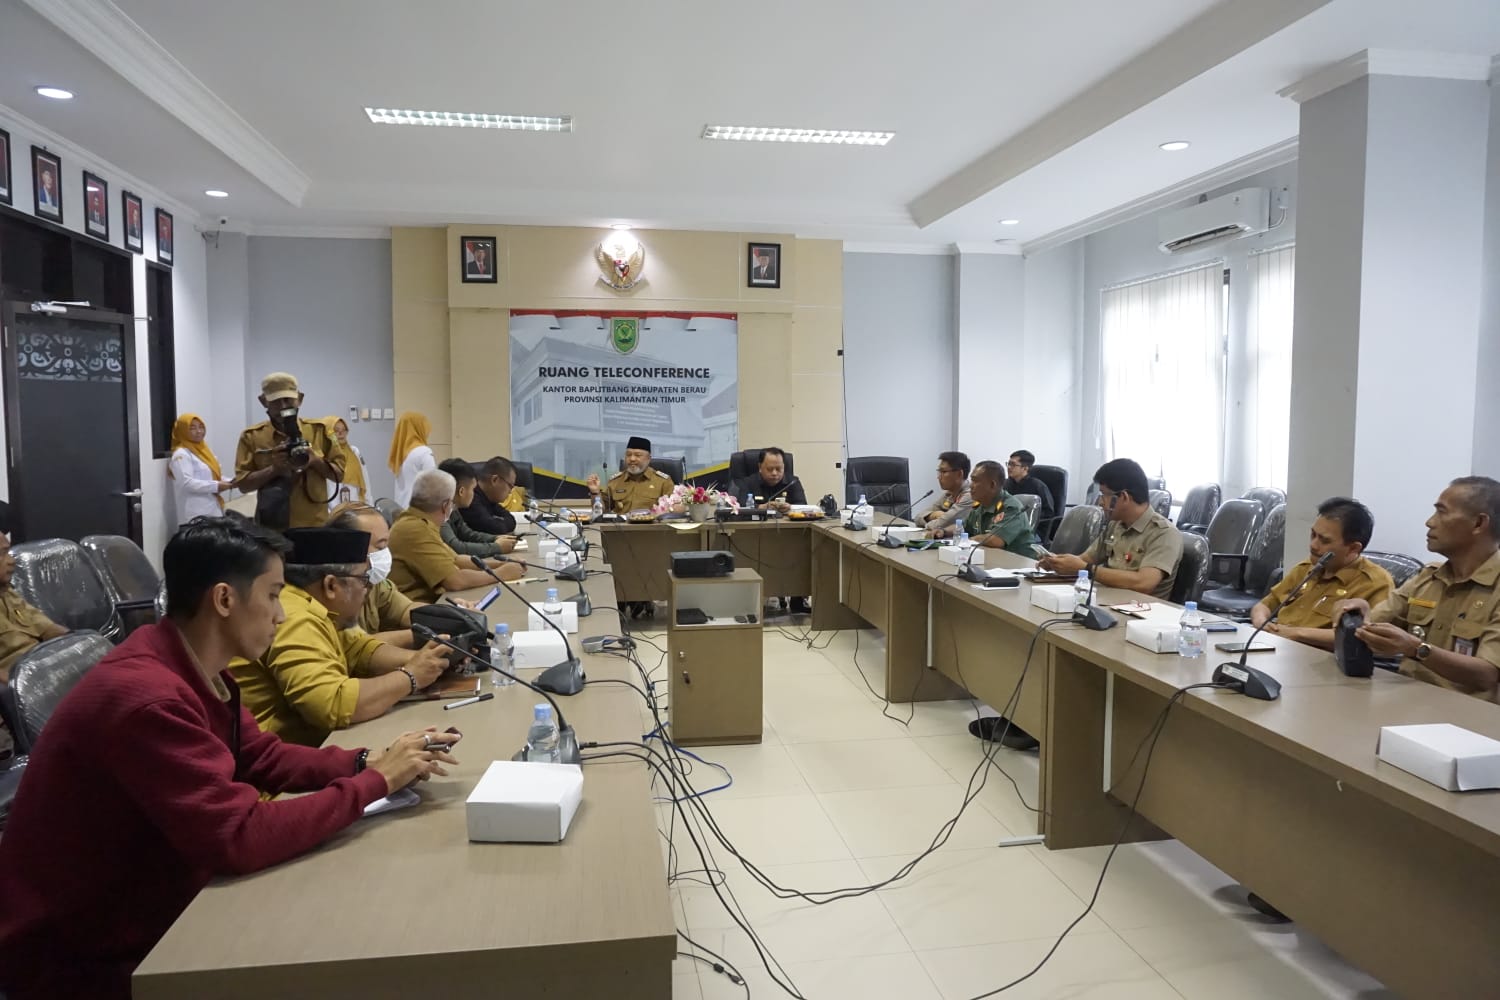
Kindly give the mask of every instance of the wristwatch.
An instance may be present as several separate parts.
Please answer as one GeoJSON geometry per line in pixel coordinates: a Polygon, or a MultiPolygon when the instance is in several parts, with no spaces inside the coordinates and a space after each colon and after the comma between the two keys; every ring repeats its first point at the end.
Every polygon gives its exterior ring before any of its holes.
{"type": "Polygon", "coordinates": [[[370,752],[369,748],[364,748],[357,752],[355,764],[355,774],[361,773],[366,769],[370,752]]]}
{"type": "Polygon", "coordinates": [[[1424,661],[1430,653],[1432,648],[1428,642],[1424,641],[1419,644],[1412,657],[1418,661],[1424,661]]]}

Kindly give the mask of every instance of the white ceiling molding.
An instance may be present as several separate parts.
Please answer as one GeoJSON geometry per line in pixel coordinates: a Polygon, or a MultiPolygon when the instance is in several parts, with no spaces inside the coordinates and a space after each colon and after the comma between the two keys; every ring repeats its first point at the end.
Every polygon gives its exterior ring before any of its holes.
{"type": "Polygon", "coordinates": [[[1184,26],[1051,113],[918,196],[907,206],[916,224],[924,229],[1049,159],[1317,10],[1331,0],[1258,0],[1254,3],[1224,3],[1184,26]]]}
{"type": "Polygon", "coordinates": [[[1027,256],[1051,249],[1186,200],[1206,191],[1221,187],[1240,179],[1295,160],[1298,154],[1298,138],[1292,138],[1155,192],[1075,224],[1023,243],[1023,251],[1027,256]]]}
{"type": "Polygon", "coordinates": [[[950,244],[915,244],[868,242],[847,242],[843,243],[843,253],[927,255],[949,256],[954,252],[950,244]]]}
{"type": "Polygon", "coordinates": [[[24,0],[31,7],[119,75],[290,204],[300,206],[310,186],[310,179],[287,157],[190,72],[182,64],[109,0],[24,0]]]}
{"type": "MultiPolygon", "coordinates": [[[[0,105],[0,125],[8,125],[13,137],[18,133],[29,134],[35,143],[52,152],[64,155],[67,168],[78,164],[153,204],[169,210],[178,224],[185,222],[196,224],[201,220],[197,210],[164,193],[160,189],[121,169],[84,148],[4,105],[0,105]]],[[[17,155],[13,149],[13,158],[17,155]]]]}
{"type": "Polygon", "coordinates": [[[966,242],[957,242],[952,245],[952,253],[959,255],[992,255],[1021,256],[1023,252],[1021,245],[1017,242],[998,243],[994,242],[966,242]]]}
{"type": "Polygon", "coordinates": [[[294,238],[349,239],[378,239],[387,240],[391,238],[391,231],[390,227],[368,226],[325,226],[266,225],[246,227],[246,235],[256,237],[294,238]]]}
{"type": "Polygon", "coordinates": [[[1477,81],[1489,81],[1493,75],[1495,60],[1468,54],[1402,51],[1373,49],[1360,52],[1322,69],[1298,82],[1278,91],[1279,96],[1302,103],[1320,96],[1363,77],[1372,75],[1477,81]]]}

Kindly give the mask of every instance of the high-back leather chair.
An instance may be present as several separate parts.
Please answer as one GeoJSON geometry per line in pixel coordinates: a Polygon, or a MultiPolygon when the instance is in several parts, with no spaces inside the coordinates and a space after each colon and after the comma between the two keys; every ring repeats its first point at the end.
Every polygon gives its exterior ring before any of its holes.
{"type": "Polygon", "coordinates": [[[1044,542],[1049,541],[1056,531],[1067,506],[1067,492],[1069,479],[1067,470],[1057,466],[1036,464],[1031,467],[1030,474],[1045,484],[1052,496],[1054,507],[1054,513],[1050,523],[1038,524],[1038,536],[1044,542]]]}
{"type": "Polygon", "coordinates": [[[1368,550],[1363,553],[1365,557],[1386,569],[1391,575],[1395,584],[1399,588],[1421,569],[1424,564],[1419,560],[1407,555],[1368,550]]]}
{"type": "Polygon", "coordinates": [[[1248,618],[1250,611],[1268,592],[1273,574],[1281,566],[1285,541],[1286,504],[1279,504],[1269,512],[1246,553],[1239,556],[1221,556],[1218,552],[1212,553],[1215,564],[1214,577],[1231,575],[1221,570],[1227,563],[1238,567],[1230,584],[1205,590],[1199,602],[1203,610],[1227,614],[1237,618],[1248,618]]]}
{"type": "Polygon", "coordinates": [[[1100,535],[1106,519],[1104,511],[1096,506],[1079,506],[1068,509],[1063,517],[1049,547],[1054,553],[1063,554],[1082,555],[1100,535]]]}
{"type": "MultiPolygon", "coordinates": [[[[666,475],[672,479],[674,485],[683,485],[686,477],[685,467],[686,465],[685,458],[677,458],[653,457],[649,463],[651,468],[666,475]]],[[[622,458],[619,463],[619,471],[624,471],[625,463],[622,458]]]]}
{"type": "Polygon", "coordinates": [[[28,752],[34,747],[45,723],[62,700],[84,675],[110,651],[111,644],[96,632],[79,631],[38,644],[19,658],[12,667],[9,681],[4,690],[9,716],[16,728],[13,734],[19,749],[28,752]]]}
{"type": "Polygon", "coordinates": [[[846,503],[853,505],[863,494],[874,509],[893,515],[904,513],[911,500],[909,465],[908,458],[893,456],[863,456],[849,458],[846,469],[846,503]]]}
{"type": "Polygon", "coordinates": [[[127,634],[140,626],[157,620],[156,599],[163,583],[146,555],[130,538],[114,535],[89,535],[81,539],[79,544],[104,581],[108,594],[121,618],[123,633],[127,634]]]}
{"type": "Polygon", "coordinates": [[[1221,501],[1221,488],[1216,482],[1192,487],[1186,496],[1178,513],[1177,526],[1182,530],[1205,535],[1221,501]]]}
{"type": "Polygon", "coordinates": [[[71,631],[91,630],[113,638],[120,628],[114,604],[103,579],[78,543],[61,539],[47,539],[13,546],[12,553],[16,564],[11,583],[21,597],[44,613],[53,621],[71,631]]]}
{"type": "MultiPolygon", "coordinates": [[[[758,473],[760,458],[763,448],[751,448],[735,452],[730,456],[728,474],[730,483],[738,483],[758,473]]],[[[790,480],[794,475],[793,453],[784,452],[784,480],[790,480]]]]}
{"type": "MultiPolygon", "coordinates": [[[[1275,506],[1286,503],[1286,495],[1284,491],[1278,488],[1270,487],[1255,487],[1242,494],[1242,498],[1258,501],[1262,505],[1261,512],[1261,519],[1262,523],[1265,518],[1275,506]]],[[[1261,527],[1259,521],[1255,528],[1261,527]]]]}
{"type": "Polygon", "coordinates": [[[379,513],[384,517],[388,525],[392,525],[401,512],[401,508],[393,499],[387,498],[380,498],[375,501],[374,506],[379,513]]]}
{"type": "Polygon", "coordinates": [[[1165,479],[1160,477],[1148,477],[1148,489],[1166,491],[1167,488],[1165,479]]]}
{"type": "Polygon", "coordinates": [[[1170,598],[1173,603],[1182,604],[1200,599],[1204,586],[1210,555],[1207,540],[1203,535],[1178,529],[1182,539],[1182,553],[1170,598]]]}
{"type": "Polygon", "coordinates": [[[1149,494],[1149,504],[1154,511],[1164,517],[1170,518],[1172,496],[1170,492],[1162,489],[1150,489],[1149,494]]]}
{"type": "Polygon", "coordinates": [[[1040,512],[1041,497],[1031,494],[1019,494],[1014,496],[1021,506],[1028,525],[1034,533],[1037,529],[1040,512]]]}

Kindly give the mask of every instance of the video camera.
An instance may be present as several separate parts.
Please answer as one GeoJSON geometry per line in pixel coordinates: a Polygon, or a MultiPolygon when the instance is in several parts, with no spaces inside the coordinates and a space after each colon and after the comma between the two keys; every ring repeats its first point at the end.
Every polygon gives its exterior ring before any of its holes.
{"type": "Polygon", "coordinates": [[[284,448],[294,469],[305,469],[311,461],[312,451],[310,444],[301,436],[298,405],[294,401],[288,400],[274,404],[275,408],[271,414],[273,426],[287,438],[284,448]]]}

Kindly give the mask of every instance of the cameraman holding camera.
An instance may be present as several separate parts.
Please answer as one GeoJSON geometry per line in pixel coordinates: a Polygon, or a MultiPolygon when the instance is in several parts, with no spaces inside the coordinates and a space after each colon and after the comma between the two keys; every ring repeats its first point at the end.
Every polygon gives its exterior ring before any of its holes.
{"type": "Polygon", "coordinates": [[[321,526],[327,515],[327,505],[343,478],[345,453],[323,423],[299,419],[303,396],[293,375],[278,371],[263,378],[259,400],[265,408],[269,419],[245,430],[239,439],[236,461],[236,479],[242,492],[257,491],[256,521],[263,526],[278,530],[321,526]]]}

